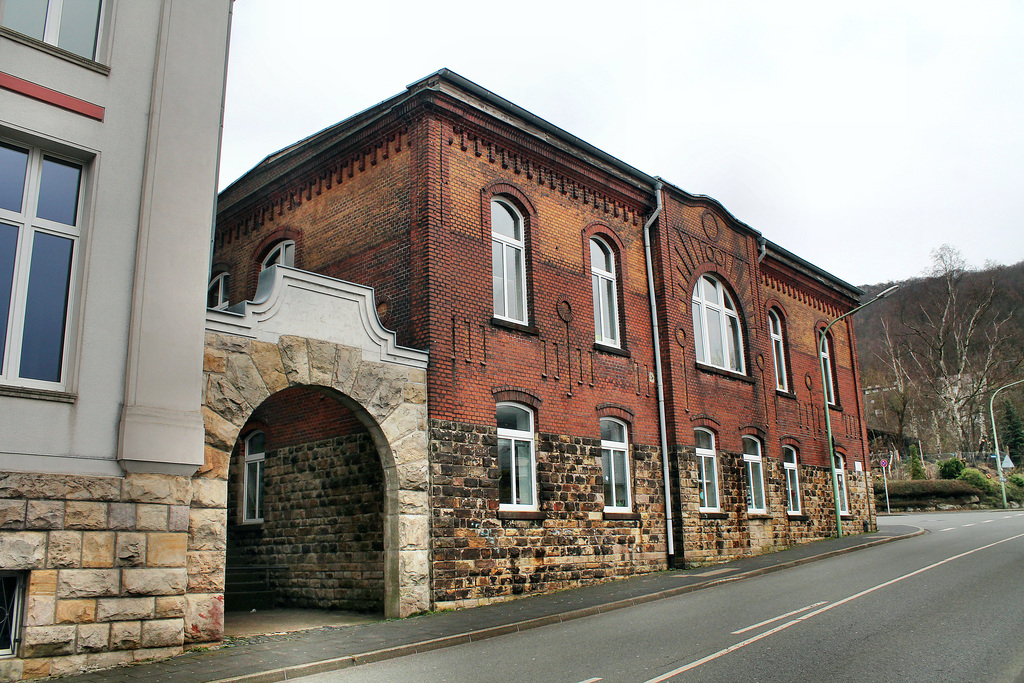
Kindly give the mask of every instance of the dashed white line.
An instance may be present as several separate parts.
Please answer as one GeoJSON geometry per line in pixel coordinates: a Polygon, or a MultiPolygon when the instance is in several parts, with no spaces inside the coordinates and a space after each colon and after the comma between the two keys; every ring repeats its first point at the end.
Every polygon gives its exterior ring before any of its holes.
{"type": "Polygon", "coordinates": [[[929,570],[936,568],[952,561],[995,546],[1024,537],[1024,534],[1019,534],[950,557],[901,576],[879,584],[775,627],[763,633],[744,640],[705,657],[646,681],[646,683],[660,683],[735,651],[839,606],[929,570]]]}
{"type": "Polygon", "coordinates": [[[950,528],[945,528],[940,530],[940,532],[944,532],[953,530],[956,527],[948,527],[950,528]]]}
{"type": "Polygon", "coordinates": [[[989,523],[995,520],[990,519],[989,520],[985,520],[981,523],[989,523]]]}
{"type": "Polygon", "coordinates": [[[581,683],[595,683],[604,680],[601,678],[592,678],[581,681],[579,682],[581,683]]]}
{"type": "Polygon", "coordinates": [[[826,604],[828,601],[820,601],[802,608],[789,612],[736,631],[731,632],[734,635],[738,635],[768,624],[816,607],[826,604]]]}
{"type": "Polygon", "coordinates": [[[961,526],[963,527],[971,527],[975,525],[974,523],[969,523],[971,524],[965,524],[961,526]]]}

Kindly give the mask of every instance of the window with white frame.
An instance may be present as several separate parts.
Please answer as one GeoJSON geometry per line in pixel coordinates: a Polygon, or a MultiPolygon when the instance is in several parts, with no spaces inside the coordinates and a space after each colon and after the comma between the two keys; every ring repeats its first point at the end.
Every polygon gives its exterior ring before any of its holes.
{"type": "Polygon", "coordinates": [[[844,459],[841,455],[835,454],[834,460],[839,497],[839,507],[841,515],[849,513],[849,506],[847,492],[846,478],[844,464],[844,459]]]}
{"type": "Polygon", "coordinates": [[[266,447],[264,431],[255,431],[246,437],[244,444],[245,456],[244,483],[243,482],[244,497],[243,522],[250,523],[263,522],[263,503],[266,447]]]}
{"type": "Polygon", "coordinates": [[[834,387],[835,368],[834,363],[834,356],[833,339],[831,335],[825,335],[825,344],[820,344],[821,337],[820,333],[818,337],[820,354],[820,361],[823,368],[824,382],[824,388],[828,404],[834,406],[837,402],[834,387]]]}
{"type": "Polygon", "coordinates": [[[491,200],[492,256],[492,280],[495,317],[527,325],[525,245],[524,223],[518,211],[508,202],[496,198],[491,200]]]}
{"type": "Polygon", "coordinates": [[[798,464],[796,451],[793,447],[787,446],[783,446],[783,464],[785,476],[786,494],[787,513],[792,514],[800,514],[801,510],[801,505],[799,489],[798,464]]]}
{"type": "Polygon", "coordinates": [[[276,243],[263,260],[262,265],[263,270],[275,265],[280,265],[290,267],[294,267],[295,251],[295,242],[292,240],[285,240],[276,243]]]}
{"type": "Polygon", "coordinates": [[[5,383],[37,388],[62,390],[66,387],[69,350],[66,345],[74,304],[72,289],[76,273],[76,253],[81,232],[81,200],[83,189],[83,165],[38,150],[14,144],[0,143],[0,379],[5,383]]]}
{"type": "Polygon", "coordinates": [[[718,480],[717,473],[717,460],[713,433],[706,430],[700,429],[694,431],[695,437],[697,465],[698,469],[699,511],[715,512],[719,510],[718,480]]]}
{"type": "Polygon", "coordinates": [[[752,437],[743,437],[743,455],[748,513],[766,513],[766,507],[763,470],[762,450],[760,441],[752,437]]]}
{"type": "Polygon", "coordinates": [[[596,342],[613,346],[619,346],[619,326],[617,306],[617,280],[614,254],[608,245],[600,238],[590,238],[590,250],[596,342]]]}
{"type": "Polygon", "coordinates": [[[601,428],[601,442],[602,474],[604,490],[605,511],[629,511],[631,507],[627,429],[626,425],[621,421],[604,417],[600,422],[601,428]]]}
{"type": "Polygon", "coordinates": [[[208,287],[207,304],[207,309],[222,310],[228,307],[228,292],[230,276],[228,272],[221,272],[213,277],[208,287]]]}
{"type": "Polygon", "coordinates": [[[22,604],[24,592],[24,572],[0,571],[0,658],[17,655],[16,650],[19,638],[19,628],[22,617],[22,604]]]}
{"type": "Polygon", "coordinates": [[[785,348],[781,318],[775,310],[771,309],[768,314],[769,322],[769,330],[773,353],[776,382],[776,388],[780,391],[788,391],[788,380],[786,366],[785,348]]]}
{"type": "Polygon", "coordinates": [[[0,25],[35,39],[61,48],[88,59],[94,59],[98,42],[102,4],[102,0],[4,0],[0,5],[0,25]]]}
{"type": "Polygon", "coordinates": [[[497,407],[497,423],[499,478],[499,507],[503,509],[512,509],[533,510],[537,508],[534,443],[533,412],[523,406],[512,403],[499,403],[497,407]]]}
{"type": "Polygon", "coordinates": [[[742,336],[738,313],[731,297],[721,283],[713,277],[706,275],[701,277],[693,291],[692,304],[696,357],[699,362],[716,367],[744,374],[744,368],[742,336]]]}

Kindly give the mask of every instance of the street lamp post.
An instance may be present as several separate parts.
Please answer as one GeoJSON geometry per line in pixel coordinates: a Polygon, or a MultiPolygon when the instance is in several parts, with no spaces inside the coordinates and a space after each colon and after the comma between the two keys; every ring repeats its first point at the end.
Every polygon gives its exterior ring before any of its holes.
{"type": "Polygon", "coordinates": [[[1008,506],[1007,503],[1004,478],[1000,455],[996,425],[994,414],[994,397],[1002,390],[1020,383],[1024,382],[1024,380],[1017,380],[996,389],[990,397],[990,413],[992,424],[995,453],[995,457],[997,465],[997,470],[1001,486],[1003,507],[1005,510],[1008,506]]]}
{"type": "Polygon", "coordinates": [[[830,417],[830,402],[827,387],[828,387],[826,373],[831,371],[825,365],[825,344],[827,344],[827,335],[834,324],[873,303],[889,295],[898,289],[900,285],[894,285],[879,293],[872,299],[840,316],[826,325],[820,336],[819,345],[819,364],[821,368],[822,380],[822,389],[825,400],[825,405],[824,409],[827,435],[827,447],[832,481],[837,538],[842,537],[838,475],[835,465],[835,454],[830,417]]]}

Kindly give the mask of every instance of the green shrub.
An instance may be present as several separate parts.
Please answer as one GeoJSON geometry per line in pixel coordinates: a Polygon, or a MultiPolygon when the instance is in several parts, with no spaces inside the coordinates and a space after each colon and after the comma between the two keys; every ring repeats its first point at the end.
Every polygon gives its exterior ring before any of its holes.
{"type": "Polygon", "coordinates": [[[1019,488],[1024,489],[1024,475],[1018,474],[1013,474],[1008,477],[1009,483],[1019,488]]]}
{"type": "Polygon", "coordinates": [[[966,467],[965,461],[955,458],[942,461],[938,463],[939,475],[942,479],[956,480],[966,467]]]}
{"type": "Polygon", "coordinates": [[[965,482],[978,489],[985,494],[990,494],[993,490],[992,484],[984,474],[979,470],[972,468],[965,468],[957,478],[960,481],[965,482]]]}
{"type": "MultiPolygon", "coordinates": [[[[910,463],[910,476],[912,480],[923,480],[927,479],[922,463],[915,451],[911,456],[910,463]]],[[[916,451],[916,447],[912,450],[916,451]]]]}

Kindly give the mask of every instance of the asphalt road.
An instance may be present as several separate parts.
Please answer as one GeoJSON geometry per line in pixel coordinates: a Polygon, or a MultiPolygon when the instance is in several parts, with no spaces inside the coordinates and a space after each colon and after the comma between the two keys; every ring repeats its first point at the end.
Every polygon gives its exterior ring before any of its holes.
{"type": "Polygon", "coordinates": [[[963,681],[1024,682],[1024,511],[941,512],[879,518],[879,523],[912,524],[929,530],[925,535],[673,598],[560,624],[432,652],[300,679],[306,683],[362,681],[448,681],[452,682],[537,681],[560,683],[691,681],[963,681]]]}

